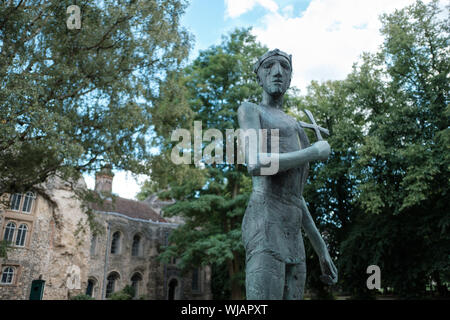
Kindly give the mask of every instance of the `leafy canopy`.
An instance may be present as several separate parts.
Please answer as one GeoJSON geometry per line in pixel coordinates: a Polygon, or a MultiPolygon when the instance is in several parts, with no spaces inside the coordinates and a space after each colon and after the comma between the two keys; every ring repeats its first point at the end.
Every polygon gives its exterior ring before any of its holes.
{"type": "Polygon", "coordinates": [[[177,70],[187,56],[190,45],[189,35],[178,23],[186,5],[184,0],[76,1],[81,10],[82,29],[68,30],[66,8],[74,3],[67,0],[19,0],[13,1],[3,1],[0,6],[0,193],[23,191],[43,181],[50,175],[57,173],[66,178],[79,176],[82,172],[97,170],[107,163],[116,168],[140,173],[147,172],[143,161],[150,158],[148,137],[151,132],[152,114],[158,97],[161,84],[173,70],[177,70]]]}

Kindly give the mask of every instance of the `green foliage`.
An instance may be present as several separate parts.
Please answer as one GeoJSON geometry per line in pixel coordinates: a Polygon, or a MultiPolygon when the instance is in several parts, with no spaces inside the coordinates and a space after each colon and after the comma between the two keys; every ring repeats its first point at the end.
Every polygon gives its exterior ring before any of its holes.
{"type": "Polygon", "coordinates": [[[111,300],[132,300],[135,294],[134,289],[134,288],[129,285],[126,285],[122,290],[112,293],[109,298],[111,300]]]}
{"type": "MultiPolygon", "coordinates": [[[[354,204],[353,199],[356,193],[357,184],[355,175],[351,171],[357,160],[357,149],[362,140],[363,135],[362,130],[364,119],[351,98],[352,89],[349,83],[345,81],[329,81],[322,84],[312,81],[305,96],[299,98],[296,106],[290,109],[293,114],[299,114],[300,110],[309,109],[320,125],[327,128],[330,132],[330,136],[325,138],[330,144],[332,152],[326,163],[316,162],[310,164],[309,178],[304,191],[304,197],[319,229],[328,245],[331,256],[337,259],[339,250],[339,245],[346,237],[353,220],[360,212],[354,204]]],[[[323,284],[319,278],[321,272],[318,259],[309,241],[305,241],[308,274],[306,287],[313,291],[316,299],[333,299],[329,287],[323,284]]],[[[311,143],[317,140],[313,131],[307,130],[311,143]]]]}
{"type": "Polygon", "coordinates": [[[211,265],[211,270],[214,277],[213,281],[211,283],[211,290],[213,294],[213,300],[229,300],[231,295],[231,291],[230,278],[229,273],[225,264],[215,264],[215,263],[211,265]]]}
{"type": "MultiPolygon", "coordinates": [[[[385,282],[405,297],[423,295],[425,284],[435,271],[448,281],[450,277],[449,253],[450,238],[446,228],[449,220],[448,201],[449,172],[448,115],[450,58],[448,48],[450,37],[449,17],[442,18],[436,0],[427,5],[419,1],[413,5],[382,17],[383,26],[381,30],[385,38],[384,46],[378,58],[367,57],[365,63],[386,70],[386,76],[375,75],[372,79],[384,87],[384,94],[366,106],[368,133],[361,147],[359,163],[361,184],[359,201],[374,221],[364,221],[363,226],[372,226],[376,242],[372,244],[373,256],[383,271],[385,282]]],[[[359,72],[362,77],[367,77],[364,65],[359,72]]]]}
{"type": "Polygon", "coordinates": [[[74,296],[69,299],[71,300],[95,300],[95,299],[88,295],[84,294],[81,294],[74,296]]]}
{"type": "Polygon", "coordinates": [[[450,29],[448,17],[445,21],[438,18],[439,10],[436,1],[427,6],[420,2],[388,16],[382,16],[383,25],[382,32],[385,37],[385,41],[380,61],[373,62],[385,68],[390,79],[386,81],[379,77],[374,80],[384,84],[386,90],[380,102],[367,106],[369,114],[367,121],[371,124],[368,136],[361,151],[361,166],[367,168],[363,177],[363,189],[367,190],[361,200],[369,211],[378,213],[387,208],[395,215],[412,208],[423,205],[430,200],[442,201],[445,197],[448,180],[449,146],[445,137],[449,135],[448,124],[448,105],[450,86],[447,78],[450,70],[448,47],[450,29]],[[383,192],[375,190],[384,183],[388,185],[383,192]],[[371,199],[378,199],[376,207],[370,205],[371,199]],[[378,198],[372,195],[373,191],[378,194],[378,198]]]}
{"type": "Polygon", "coordinates": [[[49,175],[57,173],[65,178],[78,177],[83,172],[97,170],[104,164],[112,164],[116,169],[130,170],[136,173],[148,172],[142,162],[150,157],[148,138],[151,129],[153,108],[158,100],[160,86],[167,76],[176,71],[187,56],[190,45],[188,34],[179,25],[179,19],[186,5],[184,0],[138,1],[103,1],[83,0],[75,2],[81,9],[82,26],[80,30],[68,30],[66,26],[66,8],[74,2],[68,0],[18,1],[3,1],[0,5],[0,95],[0,169],[0,193],[28,190],[32,186],[45,180],[49,175]]]}
{"type": "MultiPolygon", "coordinates": [[[[310,109],[321,124],[329,129],[332,134],[328,139],[333,153],[325,164],[311,164],[309,183],[305,189],[305,198],[333,256],[338,259],[339,283],[342,289],[356,298],[373,298],[374,292],[366,289],[367,267],[374,264],[381,268],[382,286],[393,288],[395,293],[405,298],[424,297],[427,282],[435,281],[441,294],[448,294],[444,284],[450,280],[450,256],[448,252],[450,241],[448,230],[450,215],[448,208],[449,164],[449,110],[448,106],[450,87],[448,76],[450,69],[448,46],[449,40],[449,19],[441,15],[436,1],[426,5],[419,1],[413,5],[389,15],[382,16],[384,44],[380,52],[374,55],[364,54],[360,63],[355,64],[353,72],[344,81],[311,83],[306,96],[297,98],[299,109],[310,109]]],[[[328,291],[316,278],[321,271],[307,240],[308,286],[319,297],[326,298],[328,291]]],[[[294,107],[293,114],[298,114],[294,107]]]]}
{"type": "Polygon", "coordinates": [[[0,240],[0,258],[8,259],[8,252],[11,248],[8,241],[4,240],[0,240]]]}
{"type": "Polygon", "coordinates": [[[131,296],[128,294],[121,291],[120,291],[113,293],[109,298],[109,300],[132,300],[132,296],[131,296]]]}
{"type": "Polygon", "coordinates": [[[431,280],[450,281],[450,258],[448,251],[450,240],[447,230],[450,214],[448,210],[449,161],[448,96],[450,85],[447,78],[450,70],[448,49],[449,35],[449,21],[439,18],[439,9],[436,1],[426,5],[419,1],[413,5],[382,18],[385,41],[381,52],[373,56],[365,55],[361,64],[357,65],[347,81],[352,89],[352,97],[365,117],[365,135],[357,151],[357,160],[351,171],[356,177],[357,189],[353,204],[362,211],[354,220],[348,234],[340,246],[340,264],[344,286],[356,296],[367,296],[363,275],[368,265],[375,264],[381,267],[382,274],[382,286],[394,288],[395,293],[403,297],[424,297],[426,284],[431,280]]]}

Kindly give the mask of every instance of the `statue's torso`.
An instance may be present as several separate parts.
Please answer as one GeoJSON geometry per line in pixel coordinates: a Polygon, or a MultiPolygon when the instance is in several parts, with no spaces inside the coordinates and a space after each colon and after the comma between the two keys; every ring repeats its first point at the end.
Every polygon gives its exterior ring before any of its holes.
{"type": "MultiPolygon", "coordinates": [[[[275,108],[261,106],[258,108],[260,123],[262,129],[267,129],[267,152],[277,152],[271,146],[270,129],[279,129],[279,153],[286,153],[300,150],[309,146],[309,142],[303,131],[299,126],[294,118],[275,108]]],[[[293,197],[300,198],[302,194],[304,185],[306,181],[308,169],[308,163],[298,168],[290,169],[283,172],[279,172],[275,175],[257,176],[253,176],[253,191],[260,192],[282,198],[288,201],[293,197]]]]}
{"type": "MultiPolygon", "coordinates": [[[[303,242],[300,230],[302,222],[301,197],[307,176],[308,164],[296,168],[287,170],[273,175],[253,176],[253,190],[244,218],[242,227],[243,231],[243,239],[247,254],[247,259],[259,252],[268,252],[278,259],[287,263],[304,263],[305,257],[303,242]]],[[[259,112],[259,117],[261,129],[267,129],[267,149],[261,152],[277,152],[270,146],[270,129],[279,129],[279,153],[293,152],[309,146],[309,142],[303,130],[298,126],[297,121],[280,110],[262,106],[255,107],[254,112],[259,112]]]]}

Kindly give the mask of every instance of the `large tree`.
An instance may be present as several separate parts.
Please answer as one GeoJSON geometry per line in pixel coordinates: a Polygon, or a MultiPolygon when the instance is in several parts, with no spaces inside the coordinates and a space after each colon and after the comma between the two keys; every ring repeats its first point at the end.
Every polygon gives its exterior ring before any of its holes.
{"type": "MultiPolygon", "coordinates": [[[[449,247],[448,226],[450,222],[447,199],[449,176],[448,168],[449,158],[448,100],[449,88],[449,23],[441,13],[437,1],[426,5],[420,2],[392,14],[382,16],[383,27],[381,31],[385,38],[381,51],[375,55],[364,54],[360,63],[356,64],[353,71],[345,80],[311,84],[306,95],[298,99],[297,106],[310,109],[322,125],[330,129],[331,136],[327,138],[333,152],[326,163],[311,165],[309,183],[305,189],[305,198],[330,244],[330,253],[338,259],[339,285],[354,297],[370,297],[375,293],[366,287],[368,265],[380,265],[383,289],[389,288],[401,296],[423,296],[426,285],[433,281],[441,295],[446,294],[449,277],[449,247]]],[[[328,297],[326,288],[311,271],[307,287],[323,297],[328,297]]],[[[308,270],[320,270],[314,259],[308,259],[308,270]]],[[[313,251],[306,242],[307,253],[313,257],[313,251]]]]}
{"type": "Polygon", "coordinates": [[[0,3],[0,194],[24,191],[46,179],[49,175],[59,174],[66,178],[77,177],[80,173],[97,169],[107,163],[115,168],[137,172],[146,172],[144,162],[150,155],[147,138],[151,128],[154,103],[158,99],[160,84],[168,79],[167,74],[176,71],[186,57],[190,46],[188,34],[178,23],[186,5],[184,0],[152,0],[104,1],[80,0],[76,2],[81,10],[81,28],[72,30],[65,24],[69,17],[65,10],[75,2],[67,0],[13,0],[0,3]]]}
{"type": "Polygon", "coordinates": [[[448,15],[442,15],[436,0],[427,5],[420,2],[382,17],[383,26],[381,31],[385,38],[380,54],[365,57],[363,63],[356,68],[348,80],[354,83],[354,97],[366,117],[366,135],[358,152],[359,159],[355,168],[359,183],[356,199],[366,214],[359,216],[341,247],[341,261],[347,284],[362,293],[365,282],[352,283],[371,263],[380,266],[383,286],[393,288],[401,296],[423,296],[427,284],[434,280],[441,295],[446,293],[445,282],[450,280],[449,232],[450,218],[448,207],[449,179],[449,109],[448,105],[450,88],[448,77],[450,70],[450,58],[448,49],[450,25],[448,15]]]}

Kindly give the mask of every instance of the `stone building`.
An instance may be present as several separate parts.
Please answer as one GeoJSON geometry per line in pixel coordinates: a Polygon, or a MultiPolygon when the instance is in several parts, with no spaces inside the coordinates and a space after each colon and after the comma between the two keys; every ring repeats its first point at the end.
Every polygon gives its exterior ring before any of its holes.
{"type": "Polygon", "coordinates": [[[88,275],[89,255],[89,234],[81,232],[80,227],[86,223],[86,215],[80,210],[81,202],[75,198],[70,185],[56,178],[52,178],[44,185],[45,193],[29,192],[22,194],[5,195],[2,210],[0,210],[0,239],[11,243],[11,248],[7,253],[7,258],[0,258],[0,299],[27,299],[31,297],[35,299],[66,299],[69,293],[81,292],[82,286],[86,281],[88,275]]]}
{"type": "MultiPolygon", "coordinates": [[[[0,299],[67,299],[73,296],[84,293],[98,299],[106,299],[113,293],[129,285],[134,288],[136,299],[211,299],[210,279],[211,272],[209,267],[201,268],[182,274],[176,264],[176,259],[168,264],[162,264],[157,258],[162,246],[166,245],[169,234],[179,225],[166,220],[159,214],[163,201],[154,211],[150,204],[159,202],[153,197],[151,201],[143,202],[111,196],[113,177],[107,170],[96,175],[96,190],[103,199],[102,203],[90,203],[90,207],[99,232],[91,232],[82,204],[75,196],[70,184],[55,178],[51,179],[41,187],[40,192],[32,192],[7,196],[0,212],[0,233],[1,239],[9,242],[11,246],[7,258],[0,258],[0,299]]],[[[76,188],[86,188],[85,182],[81,179],[76,188]]]]}

